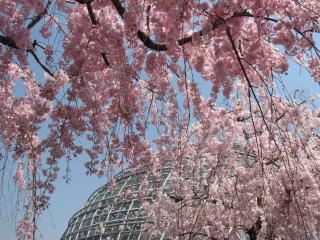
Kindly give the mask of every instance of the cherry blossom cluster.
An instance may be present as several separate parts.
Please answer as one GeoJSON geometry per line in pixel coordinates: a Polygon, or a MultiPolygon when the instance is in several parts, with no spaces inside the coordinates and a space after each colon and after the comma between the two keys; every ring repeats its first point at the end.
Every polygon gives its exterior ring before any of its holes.
{"type": "MultiPolygon", "coordinates": [[[[252,239],[311,239],[320,231],[319,146],[320,112],[309,99],[287,93],[285,86],[290,79],[284,79],[293,63],[308,72],[312,80],[319,83],[320,75],[320,52],[317,40],[319,31],[320,0],[222,0],[218,1],[170,0],[163,1],[149,0],[56,0],[1,0],[0,6],[0,129],[1,153],[8,153],[10,163],[14,166],[13,181],[29,196],[25,201],[25,216],[20,223],[17,238],[35,239],[37,217],[48,205],[59,171],[69,180],[69,161],[78,158],[87,159],[84,168],[86,173],[110,178],[117,171],[128,166],[135,172],[144,167],[157,178],[166,161],[172,161],[171,192],[154,189],[154,199],[150,204],[142,190],[139,198],[148,210],[152,231],[166,232],[169,239],[197,239],[203,237],[215,239],[235,239],[241,230],[252,239]]],[[[7,161],[1,156],[0,165],[7,161]]]]}

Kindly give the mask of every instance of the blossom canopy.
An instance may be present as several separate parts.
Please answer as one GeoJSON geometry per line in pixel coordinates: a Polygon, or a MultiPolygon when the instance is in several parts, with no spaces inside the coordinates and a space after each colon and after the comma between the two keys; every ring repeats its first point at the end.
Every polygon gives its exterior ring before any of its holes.
{"type": "Polygon", "coordinates": [[[69,162],[79,158],[86,159],[85,173],[108,177],[112,186],[114,173],[130,165],[133,173],[145,169],[148,173],[159,177],[168,158],[172,162],[171,179],[174,196],[158,190],[151,204],[147,199],[145,189],[141,189],[140,200],[148,214],[149,229],[155,233],[165,232],[168,239],[237,239],[239,227],[252,239],[313,239],[320,230],[320,131],[320,112],[315,98],[307,96],[300,88],[292,94],[286,87],[291,80],[286,77],[292,67],[306,71],[314,83],[320,83],[319,21],[320,7],[319,0],[134,0],[0,0],[0,163],[2,171],[8,173],[21,193],[23,215],[17,230],[17,239],[36,239],[38,215],[48,207],[50,196],[55,190],[55,181],[61,173],[67,182],[70,177],[69,162]]]}

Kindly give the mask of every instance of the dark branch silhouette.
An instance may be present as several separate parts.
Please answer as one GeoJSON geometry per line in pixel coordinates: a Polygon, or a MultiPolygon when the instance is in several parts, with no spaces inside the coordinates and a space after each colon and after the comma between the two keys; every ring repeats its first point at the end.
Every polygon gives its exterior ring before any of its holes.
{"type": "Polygon", "coordinates": [[[8,37],[1,35],[0,36],[0,43],[9,47],[16,49],[18,49],[18,47],[15,42],[15,41],[8,37]]]}
{"type": "MultiPolygon", "coordinates": [[[[91,22],[93,25],[97,25],[98,23],[98,22],[94,14],[93,7],[92,9],[91,3],[95,0],[75,0],[80,4],[86,4],[86,5],[89,15],[91,22]]],[[[110,66],[111,65],[109,61],[108,62],[107,54],[102,52],[101,55],[106,65],[106,66],[110,66]]]]}
{"type": "Polygon", "coordinates": [[[48,11],[49,8],[52,2],[52,0],[49,0],[46,5],[45,9],[43,11],[33,18],[33,20],[28,24],[26,28],[29,29],[35,26],[43,17],[48,11]]]}
{"type": "MultiPolygon", "coordinates": [[[[14,40],[8,37],[1,35],[0,36],[0,43],[4,45],[15,49],[19,49],[14,40]]],[[[51,76],[53,76],[53,73],[43,64],[35,53],[32,49],[27,49],[26,51],[32,55],[36,61],[41,67],[41,68],[51,76]]]]}
{"type": "MultiPolygon", "coordinates": [[[[165,44],[158,43],[152,40],[150,37],[140,30],[137,33],[138,38],[140,39],[147,48],[157,51],[164,51],[168,50],[167,45],[165,44]]],[[[177,42],[178,45],[181,46],[185,44],[190,43],[193,41],[193,36],[196,35],[201,36],[201,37],[205,35],[204,32],[210,30],[214,30],[221,26],[221,25],[226,21],[220,18],[218,18],[212,22],[210,29],[203,29],[197,32],[193,35],[179,39],[177,42]]],[[[112,2],[118,13],[121,18],[124,19],[125,9],[122,5],[119,0],[112,0],[112,2]]],[[[245,11],[238,13],[234,13],[229,19],[233,18],[238,17],[250,16],[250,14],[246,11],[245,11]]]]}
{"type": "Polygon", "coordinates": [[[53,77],[54,76],[52,72],[43,64],[35,53],[34,51],[29,49],[30,50],[27,50],[28,53],[32,53],[31,54],[34,58],[37,63],[41,66],[43,70],[49,74],[49,75],[53,77]]]}

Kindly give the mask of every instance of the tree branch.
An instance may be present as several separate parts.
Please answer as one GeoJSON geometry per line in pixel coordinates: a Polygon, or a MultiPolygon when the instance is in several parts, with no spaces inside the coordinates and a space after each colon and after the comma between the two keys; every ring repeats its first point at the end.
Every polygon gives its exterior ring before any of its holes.
{"type": "Polygon", "coordinates": [[[27,53],[31,53],[31,54],[34,58],[37,63],[41,66],[43,70],[49,74],[49,75],[53,77],[54,75],[40,60],[33,50],[29,50],[31,49],[25,51],[29,52],[27,53]]]}
{"type": "Polygon", "coordinates": [[[148,36],[143,32],[139,30],[137,33],[138,38],[139,38],[144,45],[149,48],[156,51],[164,51],[168,50],[167,46],[164,44],[160,44],[155,42],[148,36]]]}
{"type": "MultiPolygon", "coordinates": [[[[15,49],[19,49],[14,40],[8,37],[1,35],[0,36],[0,43],[7,46],[15,49]]],[[[53,76],[53,74],[40,60],[33,50],[29,49],[25,50],[32,55],[36,61],[42,68],[45,71],[51,76],[53,76]]]]}
{"type": "Polygon", "coordinates": [[[86,4],[87,8],[90,18],[91,21],[93,25],[97,25],[97,21],[92,8],[91,3],[87,2],[86,4]]]}
{"type": "MultiPolygon", "coordinates": [[[[218,18],[211,24],[211,28],[209,29],[203,29],[190,36],[182,38],[177,41],[178,45],[181,46],[185,44],[190,43],[193,41],[193,36],[196,35],[202,37],[205,35],[205,31],[211,30],[211,31],[216,29],[222,25],[228,20],[238,17],[247,17],[262,18],[258,16],[255,16],[247,11],[247,10],[242,11],[244,12],[237,12],[232,15],[232,16],[225,20],[218,18]]],[[[138,38],[141,40],[146,47],[152,50],[159,51],[164,51],[168,50],[167,45],[165,44],[158,43],[154,41],[147,35],[142,31],[140,29],[137,33],[138,38]]],[[[119,15],[122,19],[124,19],[124,15],[126,11],[124,7],[119,0],[111,0],[119,15]]],[[[276,23],[280,22],[278,21],[280,20],[268,17],[262,17],[264,20],[269,21],[276,23]]],[[[312,43],[312,42],[301,33],[298,29],[294,28],[295,31],[304,37],[314,46],[316,45],[312,43]]],[[[76,0],[79,2],[86,2],[86,0],[76,0]]]]}
{"type": "Polygon", "coordinates": [[[262,221],[260,217],[259,217],[256,222],[254,226],[253,225],[250,229],[246,229],[246,232],[249,236],[250,240],[256,240],[258,237],[258,235],[262,227],[262,221]]]}
{"type": "Polygon", "coordinates": [[[95,0],[74,0],[80,4],[90,4],[95,0]]]}
{"type": "Polygon", "coordinates": [[[46,5],[45,9],[43,11],[33,18],[33,19],[28,25],[26,28],[29,29],[35,26],[43,17],[47,12],[52,2],[52,0],[49,0],[46,5]]]}
{"type": "Polygon", "coordinates": [[[112,2],[121,18],[124,18],[125,9],[122,5],[118,0],[112,0],[112,2]]]}
{"type": "MultiPolygon", "coordinates": [[[[167,45],[165,44],[158,43],[152,40],[150,37],[140,30],[137,33],[138,38],[140,39],[147,48],[157,51],[164,51],[168,50],[167,45]]],[[[119,0],[111,0],[118,13],[122,19],[124,19],[125,9],[119,0]]],[[[179,39],[177,42],[179,46],[181,46],[185,44],[190,43],[193,41],[193,35],[187,37],[179,39]]],[[[216,29],[224,23],[224,20],[220,18],[217,18],[211,25],[210,31],[211,29],[211,31],[216,29]]],[[[238,13],[234,13],[229,19],[237,17],[250,16],[250,14],[246,11],[245,11],[238,13]]],[[[194,35],[205,36],[204,32],[209,30],[205,29],[202,29],[194,34],[194,35]]]]}
{"type": "Polygon", "coordinates": [[[101,53],[103,59],[106,65],[109,66],[111,65],[109,61],[108,62],[107,54],[105,53],[101,53]]]}
{"type": "MultiPolygon", "coordinates": [[[[93,25],[97,25],[98,23],[98,22],[94,14],[93,7],[92,9],[91,3],[95,0],[75,0],[80,4],[86,4],[87,9],[88,11],[91,22],[93,25]]],[[[106,65],[106,66],[110,66],[111,65],[109,61],[108,62],[107,54],[103,52],[102,51],[101,55],[106,65]]]]}
{"type": "Polygon", "coordinates": [[[185,232],[180,234],[179,237],[182,237],[186,235],[189,235],[189,238],[193,237],[191,238],[193,239],[197,236],[206,237],[206,239],[214,240],[218,240],[217,238],[211,237],[207,237],[209,236],[205,233],[201,232],[197,232],[189,231],[190,232],[185,232]]]}
{"type": "Polygon", "coordinates": [[[176,202],[181,202],[184,198],[181,196],[168,195],[170,196],[168,197],[172,199],[176,202]]]}
{"type": "Polygon", "coordinates": [[[15,41],[8,37],[1,35],[0,36],[0,43],[4,45],[8,46],[15,49],[18,49],[18,47],[15,42],[15,41]]]}
{"type": "MultiPolygon", "coordinates": [[[[262,116],[263,121],[269,133],[271,134],[271,131],[268,124],[267,123],[258,98],[255,92],[254,91],[252,83],[251,83],[248,75],[242,62],[242,59],[238,51],[230,31],[230,27],[227,27],[226,29],[227,35],[230,41],[232,48],[233,49],[236,56],[238,62],[245,78],[249,88],[250,89],[255,100],[257,104],[259,109],[262,116]]],[[[274,142],[279,150],[280,152],[280,149],[274,139],[274,142]]]]}

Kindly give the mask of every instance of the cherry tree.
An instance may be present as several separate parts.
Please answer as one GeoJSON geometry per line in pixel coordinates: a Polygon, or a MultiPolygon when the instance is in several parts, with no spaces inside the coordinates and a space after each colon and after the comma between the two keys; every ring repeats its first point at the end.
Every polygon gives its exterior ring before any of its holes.
{"type": "Polygon", "coordinates": [[[152,202],[147,201],[143,191],[139,196],[149,214],[151,231],[165,232],[169,239],[236,239],[240,228],[252,239],[313,239],[320,230],[320,112],[308,97],[286,92],[288,66],[295,65],[308,72],[315,82],[320,82],[320,52],[316,40],[319,30],[320,0],[221,0],[213,1],[185,0],[77,0],[73,1],[57,0],[1,0],[0,5],[0,131],[2,172],[9,161],[16,169],[11,176],[21,191],[27,194],[23,208],[24,214],[17,231],[17,239],[35,239],[37,216],[47,208],[59,171],[63,172],[67,181],[70,170],[67,163],[79,157],[88,159],[84,167],[88,173],[108,177],[120,169],[130,166],[133,172],[145,167],[156,178],[167,160],[172,162],[171,180],[172,188],[170,193],[155,188],[152,202]],[[24,95],[18,96],[14,88],[22,82],[24,95]]]}

